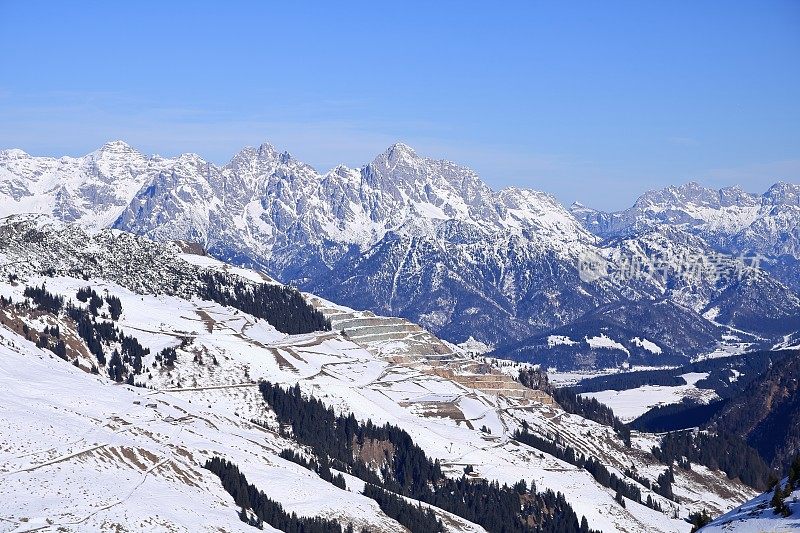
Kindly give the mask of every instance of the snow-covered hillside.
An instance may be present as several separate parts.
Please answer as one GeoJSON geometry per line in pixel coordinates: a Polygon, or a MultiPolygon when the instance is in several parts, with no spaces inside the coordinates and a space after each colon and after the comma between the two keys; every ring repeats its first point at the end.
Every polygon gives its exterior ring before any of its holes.
{"type": "MultiPolygon", "coordinates": [[[[774,492],[767,492],[739,506],[727,513],[717,518],[699,531],[703,533],[788,533],[800,530],[800,489],[796,489],[785,497],[785,505],[789,512],[788,517],[776,511],[771,504],[774,492]]],[[[786,478],[780,482],[782,486],[786,486],[786,478]]]]}
{"type": "Polygon", "coordinates": [[[686,381],[685,385],[670,386],[654,385],[647,385],[619,391],[615,390],[608,390],[584,393],[585,396],[594,398],[613,409],[615,414],[625,422],[631,422],[654,407],[678,403],[688,400],[698,403],[707,403],[719,398],[713,390],[699,388],[695,386],[696,382],[708,376],[708,373],[688,373],[680,376],[686,381]]]}
{"type": "MultiPolygon", "coordinates": [[[[676,469],[671,500],[642,485],[642,479],[652,483],[667,469],[648,452],[659,441],[656,435],[635,433],[629,449],[611,428],[562,411],[546,394],[531,390],[409,322],[345,308],[309,294],[304,298],[331,323],[331,330],[289,335],[244,310],[199,297],[208,294],[207,280],[224,279],[223,292],[238,283],[251,292],[276,282],[253,271],[233,268],[178,244],[162,245],[112,229],[91,233],[38,216],[6,218],[0,225],[0,408],[7,423],[0,427],[0,529],[10,531],[37,528],[84,530],[109,528],[195,530],[244,529],[232,499],[202,465],[209,456],[221,456],[238,465],[250,483],[297,515],[326,517],[377,531],[399,531],[402,527],[362,493],[364,482],[347,474],[345,490],[325,481],[316,474],[277,455],[285,448],[305,450],[280,424],[259,393],[259,380],[300,388],[340,412],[353,413],[358,420],[393,424],[405,430],[429,457],[437,459],[448,476],[461,478],[467,465],[475,468],[471,476],[511,484],[523,479],[564,494],[577,515],[603,531],[688,531],[687,514],[704,508],[723,513],[753,495],[753,490],[703,467],[676,469]],[[606,468],[658,504],[660,511],[628,499],[623,507],[589,472],[515,440],[512,433],[524,426],[544,438],[553,439],[601,462],[606,468]],[[84,339],[88,328],[103,332],[104,363],[84,339]],[[121,381],[129,380],[138,387],[110,380],[115,349],[123,351],[121,381]],[[132,337],[144,350],[138,372],[135,359],[120,343],[132,337]],[[83,302],[76,296],[88,286],[95,293],[83,302]],[[59,354],[58,340],[64,343],[63,359],[59,354]],[[62,296],[62,305],[46,299],[62,296]],[[120,313],[111,311],[118,297],[120,313]]],[[[437,509],[448,531],[480,531],[481,527],[437,509]]]]}

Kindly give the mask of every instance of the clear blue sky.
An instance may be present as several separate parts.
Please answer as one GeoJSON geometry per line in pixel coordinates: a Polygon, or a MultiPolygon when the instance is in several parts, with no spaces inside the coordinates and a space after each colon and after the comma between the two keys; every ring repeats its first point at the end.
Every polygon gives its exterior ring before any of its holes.
{"type": "Polygon", "coordinates": [[[443,157],[471,166],[495,189],[512,184],[549,191],[565,202],[576,200],[602,208],[623,208],[645,189],[694,179],[712,186],[736,184],[760,192],[777,179],[800,182],[800,1],[528,2],[494,5],[465,2],[78,2],[0,1],[0,148],[18,147],[37,155],[85,154],[109,139],[122,138],[146,153],[196,152],[215,162],[226,162],[240,147],[268,141],[322,170],[343,162],[354,167],[367,162],[397,139],[406,142],[425,155],[443,157]]]}

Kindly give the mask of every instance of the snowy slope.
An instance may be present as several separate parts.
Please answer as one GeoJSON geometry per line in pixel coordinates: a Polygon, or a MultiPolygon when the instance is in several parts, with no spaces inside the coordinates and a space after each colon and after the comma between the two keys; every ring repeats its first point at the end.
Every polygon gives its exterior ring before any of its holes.
{"type": "MultiPolygon", "coordinates": [[[[331,318],[333,331],[286,336],[248,313],[191,296],[198,269],[227,269],[222,263],[107,229],[90,236],[45,220],[26,218],[0,228],[0,294],[21,303],[25,286],[39,286],[72,299],[84,285],[120,298],[123,311],[116,325],[151,350],[136,381],[148,388],[132,388],[86,372],[94,361],[86,349],[71,351],[77,367],[35,347],[21,336],[22,323],[35,333],[58,324],[65,338],[74,339],[74,322],[33,309],[10,307],[3,309],[0,406],[11,425],[0,428],[0,515],[9,530],[49,520],[73,529],[94,529],[120,523],[149,527],[148,515],[164,527],[193,530],[203,524],[234,529],[240,526],[231,500],[199,464],[209,455],[223,455],[241,466],[248,479],[288,509],[304,516],[329,516],[384,532],[398,527],[358,492],[343,491],[275,455],[283,448],[297,445],[275,433],[275,419],[258,396],[257,380],[293,385],[358,418],[395,424],[406,430],[429,456],[440,460],[447,474],[461,476],[465,465],[473,465],[481,477],[508,483],[534,478],[538,487],[560,491],[592,527],[608,531],[687,531],[689,526],[682,518],[703,506],[722,513],[754,494],[751,490],[717,472],[676,470],[675,503],[642,488],[665,508],[664,514],[630,501],[624,509],[616,503],[613,491],[598,484],[589,473],[514,441],[510,435],[524,423],[541,435],[558,436],[582,453],[595,456],[620,476],[630,468],[653,481],[665,468],[648,453],[654,436],[636,434],[634,449],[627,449],[611,429],[566,413],[545,397],[527,395],[499,372],[480,365],[458,349],[407,323],[338,306],[317,297],[308,297],[331,318]],[[154,365],[156,351],[175,346],[178,357],[174,369],[154,365]],[[249,423],[250,418],[264,421],[268,431],[249,423]]],[[[451,530],[471,531],[479,528],[450,517],[451,530]]],[[[248,280],[258,284],[259,274],[236,270],[248,280]]]]}
{"type": "MultiPolygon", "coordinates": [[[[739,506],[727,513],[717,518],[700,530],[704,533],[788,533],[800,530],[800,489],[794,491],[790,496],[786,497],[785,502],[792,514],[787,517],[776,514],[770,504],[772,493],[767,492],[739,506]]],[[[786,485],[786,479],[783,479],[781,485],[786,485]]]]}
{"type": "Polygon", "coordinates": [[[277,451],[293,444],[219,408],[208,408],[168,393],[113,384],[108,379],[86,373],[0,327],[0,399],[4,422],[0,439],[0,492],[2,496],[0,530],[9,531],[33,529],[89,531],[119,527],[131,530],[246,531],[250,528],[239,521],[232,498],[224,491],[214,475],[199,467],[208,457],[221,455],[243,466],[251,480],[288,509],[304,516],[328,516],[385,531],[397,531],[400,525],[382,515],[375,502],[355,493],[339,490],[296,464],[277,458],[277,451]]]}

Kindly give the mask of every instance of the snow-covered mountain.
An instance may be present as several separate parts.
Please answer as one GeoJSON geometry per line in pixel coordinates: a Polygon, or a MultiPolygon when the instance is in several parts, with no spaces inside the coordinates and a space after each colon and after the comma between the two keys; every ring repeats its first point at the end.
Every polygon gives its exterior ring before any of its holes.
{"type": "Polygon", "coordinates": [[[775,257],[785,255],[800,259],[800,185],[782,182],[778,182],[762,194],[747,193],[737,186],[716,190],[704,187],[694,181],[686,184],[648,192],[644,194],[629,208],[623,211],[608,213],[594,210],[577,203],[572,205],[571,212],[592,232],[603,237],[624,236],[664,224],[682,227],[702,237],[715,247],[739,254],[758,253],[775,257]]]}
{"type": "Polygon", "coordinates": [[[496,343],[506,335],[509,321],[521,329],[551,327],[580,316],[603,298],[604,286],[581,288],[574,265],[595,239],[553,197],[533,191],[508,189],[495,194],[471,171],[452,163],[422,158],[405,145],[396,144],[360,170],[341,166],[324,175],[267,145],[242,151],[226,166],[218,169],[198,164],[198,172],[162,174],[138,192],[113,226],[158,239],[177,238],[202,242],[212,254],[223,259],[266,269],[278,278],[355,307],[408,317],[451,339],[460,341],[464,332],[481,327],[483,339],[496,343]]]}
{"type": "MultiPolygon", "coordinates": [[[[465,466],[474,468],[463,488],[488,480],[508,484],[534,481],[538,491],[557,490],[590,527],[608,532],[689,531],[688,515],[704,508],[719,514],[754,496],[755,491],[709,468],[675,469],[668,497],[659,486],[667,469],[650,451],[660,436],[634,432],[628,447],[615,429],[563,411],[547,394],[526,388],[486,361],[477,360],[408,321],[342,307],[314,295],[299,295],[258,272],[235,267],[193,252],[183,243],[157,243],[126,232],[106,229],[92,232],[42,216],[24,215],[0,220],[0,397],[4,423],[0,427],[0,529],[92,530],[96,529],[243,530],[240,514],[252,520],[253,510],[241,510],[221,480],[202,466],[215,456],[233,462],[260,492],[302,518],[318,517],[373,531],[405,531],[392,511],[365,494],[367,470],[344,469],[341,483],[287,459],[286,448],[319,460],[319,451],[288,423],[260,391],[261,380],[298,389],[359,422],[389,423],[404,431],[450,480],[465,479],[465,466]],[[607,479],[513,438],[522,427],[553,445],[594,459],[639,496],[642,503],[620,496],[607,479]],[[282,315],[319,312],[326,318],[296,335],[280,332],[282,315]]],[[[364,441],[351,460],[367,469],[390,465],[399,455],[393,441],[364,441]]],[[[483,527],[447,510],[427,504],[448,531],[484,531],[483,527]]],[[[534,494],[515,487],[523,510],[535,509],[534,494]]],[[[552,529],[567,527],[564,515],[552,529]]]]}
{"type": "Polygon", "coordinates": [[[133,196],[151,176],[171,166],[173,162],[156,157],[147,158],[121,141],[108,143],[94,152],[80,158],[66,157],[32,157],[20,150],[13,149],[0,152],[0,195],[2,199],[2,214],[19,213],[46,213],[68,222],[77,221],[93,229],[110,226],[128,204],[133,196]]]}
{"type": "Polygon", "coordinates": [[[796,290],[800,289],[800,191],[800,184],[778,182],[762,194],[747,193],[737,186],[714,190],[691,182],[680,186],[673,186],[645,193],[628,209],[617,212],[601,212],[577,203],[571,206],[571,211],[590,231],[603,238],[627,237],[654,230],[666,225],[679,228],[701,238],[717,251],[738,256],[758,257],[764,267],[785,283],[796,290]]]}
{"type": "MultiPolygon", "coordinates": [[[[768,338],[796,331],[800,307],[796,269],[797,197],[795,185],[777,185],[759,201],[744,193],[711,194],[692,185],[640,200],[641,209],[625,214],[602,214],[582,208],[569,211],[544,192],[510,188],[494,192],[470,170],[450,162],[424,158],[405,145],[395,144],[362,168],[339,166],[324,174],[267,144],[243,150],[221,167],[190,153],[173,158],[146,157],[118,140],[82,158],[39,158],[14,149],[0,152],[0,214],[39,212],[93,228],[114,227],[162,241],[180,240],[198,243],[222,260],[267,271],[276,278],[341,303],[382,314],[405,317],[456,343],[471,337],[506,350],[503,346],[588,321],[588,314],[603,306],[677,305],[673,316],[691,317],[703,324],[685,331],[719,331],[719,335],[692,337],[683,348],[669,344],[680,336],[682,323],[667,322],[660,313],[630,314],[627,329],[665,332],[665,337],[650,339],[672,355],[712,351],[724,332],[716,323],[768,338]],[[744,276],[719,277],[715,272],[687,272],[683,264],[670,264],[663,276],[583,275],[585,262],[596,259],[613,271],[620,265],[645,264],[657,257],[682,260],[724,250],[738,252],[757,248],[730,243],[761,243],[758,251],[787,253],[770,259],[768,271],[755,268],[744,276]],[[705,227],[736,229],[737,238],[709,237],[705,227]],[[664,215],[652,224],[639,223],[639,212],[664,215]],[[708,221],[687,226],[682,220],[702,214],[708,221]],[[724,215],[712,216],[719,205],[724,215]]],[[[562,347],[550,346],[547,354],[528,352],[539,358],[562,358],[568,366],[576,362],[562,347]]],[[[715,260],[728,272],[738,270],[738,263],[726,253],[715,260]]],[[[609,333],[607,324],[585,333],[587,338],[609,333]]]]}

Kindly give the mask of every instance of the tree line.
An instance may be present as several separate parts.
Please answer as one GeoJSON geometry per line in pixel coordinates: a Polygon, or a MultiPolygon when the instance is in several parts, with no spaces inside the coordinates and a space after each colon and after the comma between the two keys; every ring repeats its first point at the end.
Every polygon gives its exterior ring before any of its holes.
{"type": "MultiPolygon", "coordinates": [[[[622,497],[647,506],[658,511],[663,511],[659,503],[649,496],[643,501],[641,491],[637,485],[627,482],[608,470],[605,466],[592,456],[587,458],[569,445],[546,439],[529,431],[528,424],[523,421],[522,429],[515,432],[513,438],[518,441],[589,472],[600,485],[611,489],[616,493],[618,502],[623,503],[622,497]]],[[[646,486],[655,492],[669,499],[673,498],[671,487],[672,477],[659,478],[659,484],[652,485],[648,482],[646,486]]],[[[640,478],[634,478],[637,482],[640,478]]]]}
{"type": "Polygon", "coordinates": [[[626,390],[648,385],[669,386],[677,386],[686,385],[685,379],[676,374],[676,369],[661,369],[657,370],[646,370],[591,377],[581,381],[576,385],[568,388],[578,394],[590,392],[597,392],[607,390],[626,390]]]}
{"type": "Polygon", "coordinates": [[[758,490],[764,490],[774,482],[776,476],[760,455],[741,438],[724,432],[714,433],[699,431],[681,431],[667,433],[662,439],[660,446],[652,448],[652,453],[661,462],[667,464],[676,464],[680,467],[689,470],[692,463],[703,465],[714,470],[721,470],[731,479],[739,479],[747,485],[758,490]]]}
{"type": "Polygon", "coordinates": [[[279,331],[288,334],[310,333],[316,331],[326,331],[331,329],[330,323],[321,312],[309,304],[297,289],[281,285],[264,283],[258,284],[249,284],[216,271],[203,271],[199,274],[201,285],[198,291],[200,298],[213,301],[223,305],[233,307],[256,317],[264,319],[279,331]]]}
{"type": "Polygon", "coordinates": [[[353,531],[352,526],[348,526],[343,530],[341,526],[337,521],[314,517],[299,517],[294,513],[289,514],[283,508],[281,504],[269,498],[255,486],[249,483],[246,478],[233,463],[217,457],[206,461],[204,467],[219,477],[225,490],[232,496],[237,506],[241,507],[240,519],[245,522],[255,527],[262,528],[264,523],[287,533],[348,533],[353,531]],[[249,516],[246,510],[251,510],[255,518],[249,516]]]}
{"type": "MultiPolygon", "coordinates": [[[[404,430],[390,424],[376,425],[370,420],[359,423],[352,414],[337,414],[314,397],[304,397],[298,385],[288,389],[266,382],[260,382],[259,388],[263,398],[275,413],[279,422],[297,441],[311,449],[316,457],[328,456],[333,467],[356,476],[378,488],[430,504],[478,524],[490,531],[517,532],[544,532],[585,533],[589,531],[587,522],[579,519],[563,496],[549,491],[538,493],[534,483],[529,486],[523,479],[512,487],[480,479],[472,480],[464,476],[454,479],[444,476],[438,461],[432,461],[404,430]],[[368,464],[358,456],[365,444],[372,444],[383,450],[382,457],[374,459],[368,464]]],[[[369,494],[376,495],[371,488],[369,494]]]]}
{"type": "Polygon", "coordinates": [[[593,398],[587,398],[579,395],[569,388],[558,388],[551,385],[546,373],[538,369],[528,368],[520,370],[518,377],[519,382],[528,388],[545,391],[550,394],[557,403],[568,413],[575,414],[601,424],[612,427],[627,446],[631,446],[631,429],[616,416],[612,409],[593,398]]]}

